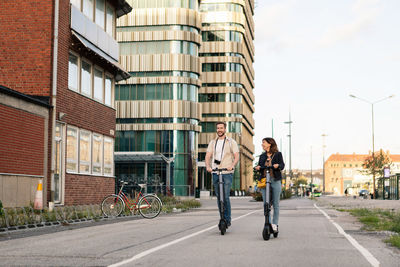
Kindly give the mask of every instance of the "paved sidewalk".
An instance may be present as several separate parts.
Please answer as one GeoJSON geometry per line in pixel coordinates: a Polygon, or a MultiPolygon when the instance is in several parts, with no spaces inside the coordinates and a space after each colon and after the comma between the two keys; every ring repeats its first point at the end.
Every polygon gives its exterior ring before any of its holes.
{"type": "Polygon", "coordinates": [[[389,210],[400,211],[400,200],[381,200],[365,199],[349,197],[325,196],[320,197],[316,199],[318,205],[324,207],[340,208],[345,209],[361,208],[374,209],[384,209],[389,210]]]}

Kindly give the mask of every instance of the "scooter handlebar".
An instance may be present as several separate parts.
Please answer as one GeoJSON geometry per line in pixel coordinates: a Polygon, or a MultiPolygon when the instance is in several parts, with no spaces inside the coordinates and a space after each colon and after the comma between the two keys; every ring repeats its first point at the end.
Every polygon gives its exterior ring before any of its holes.
{"type": "Polygon", "coordinates": [[[212,169],[212,171],[218,171],[216,172],[220,171],[218,172],[227,171],[229,170],[226,168],[214,168],[216,169],[212,169]]]}

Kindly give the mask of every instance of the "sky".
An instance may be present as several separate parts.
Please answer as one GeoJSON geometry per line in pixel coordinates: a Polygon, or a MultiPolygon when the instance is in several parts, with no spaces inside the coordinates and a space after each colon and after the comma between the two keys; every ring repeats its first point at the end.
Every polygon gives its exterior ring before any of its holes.
{"type": "Polygon", "coordinates": [[[333,153],[348,154],[368,154],[372,149],[372,105],[348,96],[351,94],[371,102],[383,99],[391,95],[395,96],[374,105],[375,133],[375,150],[389,150],[391,154],[400,154],[400,1],[396,0],[257,0],[254,18],[255,24],[255,89],[255,135],[253,139],[256,157],[262,152],[261,143],[263,138],[273,136],[281,150],[288,167],[289,153],[288,125],[283,123],[289,120],[289,110],[292,122],[292,169],[312,169],[322,169],[323,157],[323,139],[322,134],[326,134],[325,141],[325,160],[333,153]]]}

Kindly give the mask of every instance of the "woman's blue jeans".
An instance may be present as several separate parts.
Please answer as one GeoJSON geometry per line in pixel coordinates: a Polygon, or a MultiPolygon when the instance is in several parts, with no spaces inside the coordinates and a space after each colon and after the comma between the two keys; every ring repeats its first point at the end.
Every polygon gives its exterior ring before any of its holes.
{"type": "MultiPolygon", "coordinates": [[[[273,218],[272,223],[278,225],[279,219],[279,205],[281,190],[281,180],[275,180],[272,178],[271,177],[271,182],[272,204],[274,212],[273,213],[273,218]]],[[[263,203],[265,204],[266,200],[266,188],[262,188],[261,191],[263,199],[263,203]]],[[[270,217],[270,224],[271,222],[271,215],[270,217]]]]}
{"type": "MultiPolygon", "coordinates": [[[[232,183],[233,178],[233,174],[222,174],[222,175],[224,182],[225,199],[224,200],[225,205],[224,216],[225,220],[229,223],[231,222],[231,208],[229,196],[230,196],[230,191],[232,183]]],[[[219,191],[219,175],[215,173],[212,174],[213,181],[213,185],[216,193],[218,206],[218,207],[220,211],[219,191]]]]}

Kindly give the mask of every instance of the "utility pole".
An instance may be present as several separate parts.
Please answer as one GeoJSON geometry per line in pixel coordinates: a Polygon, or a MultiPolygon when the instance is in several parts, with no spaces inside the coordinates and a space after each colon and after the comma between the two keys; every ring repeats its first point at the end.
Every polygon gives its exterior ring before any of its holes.
{"type": "Polygon", "coordinates": [[[292,173],[291,156],[291,136],[292,138],[291,131],[291,123],[292,125],[293,121],[291,121],[291,114],[289,110],[289,120],[283,123],[290,125],[289,126],[289,134],[287,135],[289,139],[289,172],[290,182],[292,182],[292,173]]]}
{"type": "Polygon", "coordinates": [[[329,136],[328,135],[324,133],[321,135],[323,139],[322,149],[323,155],[323,193],[325,193],[325,147],[326,149],[325,141],[325,137],[329,136]]]}
{"type": "Polygon", "coordinates": [[[313,173],[312,169],[313,171],[312,166],[312,145],[310,148],[310,165],[311,169],[310,173],[311,171],[310,176],[311,176],[310,187],[310,197],[312,197],[313,189],[312,191],[313,185],[313,173]]]}

